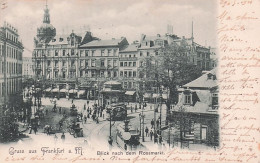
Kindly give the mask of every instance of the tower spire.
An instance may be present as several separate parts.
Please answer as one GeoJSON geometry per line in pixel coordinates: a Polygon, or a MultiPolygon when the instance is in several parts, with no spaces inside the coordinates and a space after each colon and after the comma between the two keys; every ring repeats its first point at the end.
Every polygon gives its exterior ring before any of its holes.
{"type": "Polygon", "coordinates": [[[43,23],[51,24],[50,23],[50,16],[48,7],[47,0],[46,1],[46,7],[44,11],[44,16],[43,23]]]}
{"type": "Polygon", "coordinates": [[[193,17],[192,19],[192,31],[191,35],[192,43],[193,44],[194,37],[193,34],[193,17]]]}

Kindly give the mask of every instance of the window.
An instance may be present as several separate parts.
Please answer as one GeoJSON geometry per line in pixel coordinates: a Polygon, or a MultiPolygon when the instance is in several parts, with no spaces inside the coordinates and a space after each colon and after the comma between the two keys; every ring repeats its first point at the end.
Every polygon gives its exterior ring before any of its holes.
{"type": "Polygon", "coordinates": [[[64,51],[62,53],[64,57],[66,54],[66,50],[62,50],[64,51]]]}
{"type": "Polygon", "coordinates": [[[128,88],[132,88],[132,82],[129,82],[128,84],[128,88]]]}
{"type": "Polygon", "coordinates": [[[185,104],[191,104],[191,95],[189,94],[190,95],[185,95],[185,104]]]}
{"type": "Polygon", "coordinates": [[[131,58],[131,55],[129,55],[129,58],[131,58]]]}
{"type": "Polygon", "coordinates": [[[58,67],[58,62],[59,61],[55,60],[55,67],[58,67]]]}
{"type": "Polygon", "coordinates": [[[107,60],[107,65],[108,67],[112,67],[111,62],[111,60],[107,60]]]}
{"type": "Polygon", "coordinates": [[[84,53],[84,51],[82,50],[80,50],[80,57],[83,57],[84,53]]]}
{"type": "Polygon", "coordinates": [[[109,49],[108,50],[108,56],[111,56],[111,51],[113,50],[109,49]]]}
{"type": "Polygon", "coordinates": [[[58,50],[55,50],[55,56],[58,56],[58,50]]]}
{"type": "Polygon", "coordinates": [[[88,71],[85,71],[85,76],[88,77],[88,71]]]}
{"type": "Polygon", "coordinates": [[[155,55],[158,56],[158,51],[157,52],[156,50],[155,55]]]}
{"type": "Polygon", "coordinates": [[[122,61],[121,63],[120,61],[120,67],[123,67],[124,66],[122,61]]]}
{"type": "Polygon", "coordinates": [[[116,56],[117,50],[118,49],[114,49],[113,52],[113,56],[116,56]]]}
{"type": "Polygon", "coordinates": [[[75,65],[75,61],[73,59],[71,62],[71,67],[74,67],[75,65]]]}
{"type": "Polygon", "coordinates": [[[133,77],[136,77],[136,71],[133,71],[133,77]]]}
{"type": "Polygon", "coordinates": [[[123,77],[123,71],[120,71],[120,77],[123,77]]]}
{"type": "Polygon", "coordinates": [[[114,71],[114,77],[117,77],[117,73],[118,72],[114,71]]]}
{"type": "Polygon", "coordinates": [[[117,60],[113,60],[113,66],[116,67],[117,67],[117,60]]]}
{"type": "Polygon", "coordinates": [[[141,53],[140,51],[140,57],[144,56],[143,55],[142,51],[141,53]]]}
{"type": "Polygon", "coordinates": [[[124,88],[127,89],[127,82],[124,82],[124,88]]]}
{"type": "Polygon", "coordinates": [[[143,65],[143,61],[140,61],[140,67],[144,66],[143,65]]]}
{"type": "Polygon", "coordinates": [[[80,60],[80,67],[83,67],[84,65],[84,60],[80,60]]]}
{"type": "Polygon", "coordinates": [[[71,49],[71,54],[72,56],[76,54],[75,53],[74,49],[71,49]]]}
{"type": "Polygon", "coordinates": [[[133,62],[133,67],[136,67],[136,62],[133,62]]]}
{"type": "Polygon", "coordinates": [[[49,59],[47,62],[48,67],[49,66],[51,66],[51,61],[49,59]]]}
{"type": "Polygon", "coordinates": [[[104,71],[103,70],[101,71],[100,72],[101,77],[104,77],[104,71]]]}
{"type": "Polygon", "coordinates": [[[124,71],[124,77],[127,77],[127,71],[124,71]]]}
{"type": "Polygon", "coordinates": [[[93,69],[91,72],[91,77],[95,77],[95,71],[93,69]]]}
{"type": "Polygon", "coordinates": [[[66,78],[66,73],[64,71],[62,74],[63,79],[64,78],[66,78]]]}
{"type": "Polygon", "coordinates": [[[95,67],[95,60],[91,60],[91,67],[95,67]]]}
{"type": "Polygon", "coordinates": [[[66,66],[66,61],[62,61],[62,65],[63,67],[66,66]]]}
{"type": "Polygon", "coordinates": [[[89,51],[87,50],[85,50],[85,55],[86,57],[89,56],[89,51]]]}
{"type": "Polygon", "coordinates": [[[217,93],[213,93],[212,96],[212,109],[217,109],[218,103],[218,94],[217,93]]]}
{"type": "Polygon", "coordinates": [[[111,77],[111,72],[109,70],[107,73],[107,77],[111,77]]]}
{"type": "Polygon", "coordinates": [[[147,57],[151,55],[149,54],[151,53],[147,52],[147,57]]]}
{"type": "Polygon", "coordinates": [[[103,60],[101,60],[101,67],[104,67],[105,65],[105,61],[103,60]]]}
{"type": "Polygon", "coordinates": [[[83,71],[80,71],[80,77],[83,77],[83,71]]]}
{"type": "Polygon", "coordinates": [[[136,83],[134,81],[133,83],[133,88],[137,87],[136,86],[136,83]]]}
{"type": "Polygon", "coordinates": [[[92,50],[92,56],[95,56],[95,50],[92,50]]]}
{"type": "Polygon", "coordinates": [[[105,50],[101,50],[101,56],[104,56],[105,52],[105,50]]]}
{"type": "Polygon", "coordinates": [[[89,65],[89,60],[85,60],[85,67],[88,67],[89,65]]]}
{"type": "Polygon", "coordinates": [[[132,62],[129,62],[129,67],[132,67],[132,62]]]}
{"type": "Polygon", "coordinates": [[[127,62],[124,62],[124,67],[127,67],[127,62]]]}
{"type": "Polygon", "coordinates": [[[132,73],[133,72],[129,71],[128,76],[131,77],[132,77],[132,73]]]}
{"type": "Polygon", "coordinates": [[[55,78],[59,77],[58,76],[58,71],[55,71],[55,78]]]}

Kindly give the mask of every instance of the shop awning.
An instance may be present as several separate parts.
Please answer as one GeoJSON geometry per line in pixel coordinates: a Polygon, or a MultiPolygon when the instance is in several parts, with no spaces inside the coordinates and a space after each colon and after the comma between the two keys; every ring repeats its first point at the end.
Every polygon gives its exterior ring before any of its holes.
{"type": "Polygon", "coordinates": [[[160,94],[156,93],[153,93],[153,98],[160,98],[160,94]]]}
{"type": "Polygon", "coordinates": [[[73,89],[69,90],[69,93],[77,93],[77,90],[73,89]]]}
{"type": "Polygon", "coordinates": [[[49,88],[48,88],[44,91],[49,92],[53,89],[49,88]]]}
{"type": "Polygon", "coordinates": [[[51,91],[54,92],[59,92],[59,89],[57,88],[55,88],[51,91]]]}
{"type": "Polygon", "coordinates": [[[78,93],[78,95],[81,95],[85,93],[85,90],[79,90],[78,93]]]}
{"type": "Polygon", "coordinates": [[[135,94],[135,91],[126,91],[125,94],[127,95],[131,95],[131,96],[135,94]]]}
{"type": "Polygon", "coordinates": [[[162,98],[164,99],[168,99],[168,95],[166,94],[162,94],[162,98]]]}
{"type": "Polygon", "coordinates": [[[61,89],[60,92],[63,93],[69,92],[66,90],[68,89],[61,89]]]}
{"type": "Polygon", "coordinates": [[[151,94],[149,93],[145,93],[144,96],[144,98],[150,98],[151,96],[151,94]]]}

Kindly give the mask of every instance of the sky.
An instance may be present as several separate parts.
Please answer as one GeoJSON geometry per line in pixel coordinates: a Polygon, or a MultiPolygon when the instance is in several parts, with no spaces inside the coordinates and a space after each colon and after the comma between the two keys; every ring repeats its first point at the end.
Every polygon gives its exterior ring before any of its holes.
{"type": "MultiPolygon", "coordinates": [[[[135,40],[140,40],[141,34],[152,35],[160,34],[162,35],[167,32],[167,24],[173,25],[173,33],[180,37],[191,37],[192,21],[193,19],[194,37],[196,43],[206,46],[216,47],[217,4],[215,0],[48,0],[47,2],[50,13],[51,24],[56,28],[56,34],[67,34],[73,31],[77,33],[83,33],[88,30],[92,31],[92,35],[101,39],[106,39],[126,37],[130,44],[135,40]]],[[[36,36],[37,28],[42,24],[46,0],[0,0],[1,4],[0,15],[0,24],[6,21],[16,28],[17,28],[24,47],[24,57],[30,57],[34,45],[33,38],[36,36]]]]}

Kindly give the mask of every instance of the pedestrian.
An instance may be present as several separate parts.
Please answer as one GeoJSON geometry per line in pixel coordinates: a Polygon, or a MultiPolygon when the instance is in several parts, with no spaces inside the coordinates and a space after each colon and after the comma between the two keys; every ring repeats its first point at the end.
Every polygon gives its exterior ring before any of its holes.
{"type": "Polygon", "coordinates": [[[59,114],[61,114],[61,107],[59,107],[59,114]]]}
{"type": "Polygon", "coordinates": [[[152,110],[152,105],[150,105],[150,110],[152,110]]]}
{"type": "Polygon", "coordinates": [[[162,141],[162,136],[160,134],[159,138],[159,142],[161,145],[162,141]]]}
{"type": "Polygon", "coordinates": [[[137,110],[137,104],[135,104],[135,113],[137,110]]]}
{"type": "Polygon", "coordinates": [[[59,124],[59,130],[61,130],[63,125],[62,121],[60,121],[59,124]]]}
{"type": "Polygon", "coordinates": [[[36,136],[37,129],[36,125],[33,129],[36,136]]]}
{"type": "Polygon", "coordinates": [[[65,136],[64,131],[61,136],[62,142],[66,141],[65,140],[65,136]]]}
{"type": "Polygon", "coordinates": [[[154,134],[152,130],[150,130],[150,138],[151,142],[153,138],[153,134],[154,134]]]}
{"type": "Polygon", "coordinates": [[[152,118],[151,123],[152,129],[154,126],[154,118],[153,120],[152,118]]]}
{"type": "Polygon", "coordinates": [[[84,116],[84,121],[85,125],[87,121],[87,116],[85,114],[84,116]]]}
{"type": "Polygon", "coordinates": [[[98,116],[96,118],[96,123],[98,124],[99,123],[98,116]]]}
{"type": "Polygon", "coordinates": [[[87,109],[88,114],[90,111],[89,106],[87,109]]]}
{"type": "Polygon", "coordinates": [[[146,137],[148,137],[148,135],[149,129],[147,127],[147,125],[145,129],[146,137]]]}
{"type": "Polygon", "coordinates": [[[133,109],[131,104],[131,113],[133,113],[133,109]]]}
{"type": "Polygon", "coordinates": [[[56,143],[58,138],[55,132],[54,139],[55,143],[56,143]]]}
{"type": "Polygon", "coordinates": [[[81,120],[83,120],[83,114],[81,112],[80,115],[81,120]]]}
{"type": "Polygon", "coordinates": [[[29,134],[31,134],[32,130],[32,125],[30,123],[29,128],[29,134]]]}
{"type": "Polygon", "coordinates": [[[159,128],[159,119],[157,119],[156,124],[157,124],[157,128],[159,128]]]}

